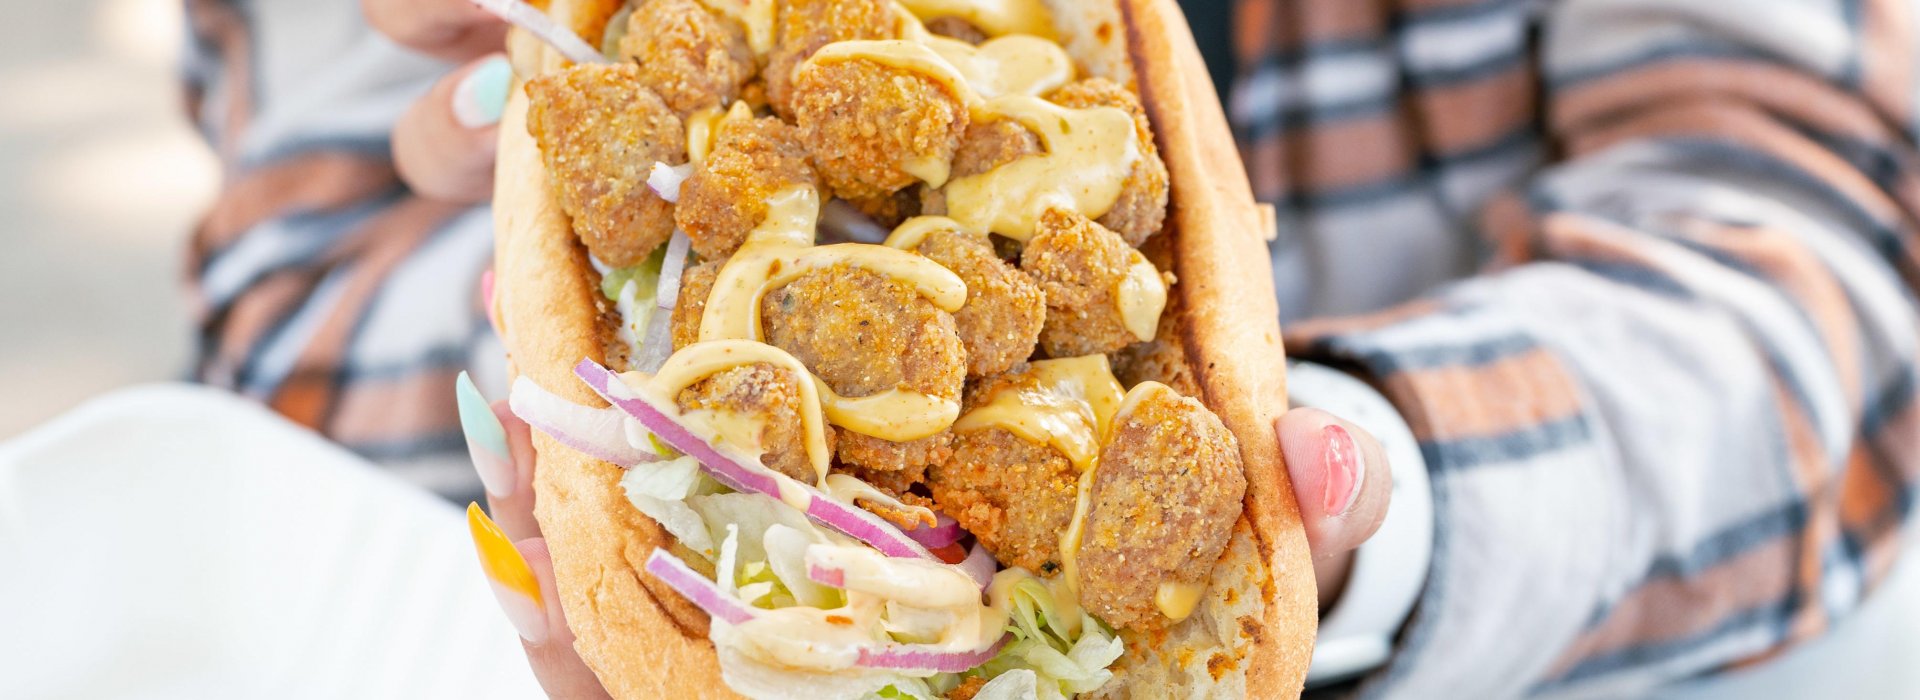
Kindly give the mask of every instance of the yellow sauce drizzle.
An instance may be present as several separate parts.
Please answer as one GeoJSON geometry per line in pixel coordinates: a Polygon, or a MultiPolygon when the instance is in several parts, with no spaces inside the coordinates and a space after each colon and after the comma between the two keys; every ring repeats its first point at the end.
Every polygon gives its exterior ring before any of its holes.
{"type": "Polygon", "coordinates": [[[1137,251],[1131,251],[1132,262],[1127,274],[1119,283],[1115,293],[1119,313],[1126,329],[1140,341],[1150,341],[1156,335],[1158,324],[1167,300],[1167,288],[1161,275],[1145,257],[1137,251]]]}
{"type": "Polygon", "coordinates": [[[1049,445],[1066,457],[1080,472],[1090,471],[1097,459],[1100,443],[1109,428],[1111,418],[1122,398],[1122,389],[1112,376],[1108,360],[1103,354],[1084,357],[1035,361],[1030,364],[1025,381],[1003,389],[992,396],[987,403],[972,410],[953,424],[954,432],[967,432],[995,428],[1003,429],[1031,443],[1049,445]]]}
{"type": "Polygon", "coordinates": [[[986,172],[953,180],[945,188],[949,215],[969,230],[994,232],[1023,242],[1032,237],[1039,216],[1050,208],[1065,208],[1093,218],[1104,215],[1119,198],[1126,176],[1142,155],[1131,116],[1117,107],[1070,109],[1028,95],[1004,95],[989,102],[983,110],[1013,119],[1037,133],[1046,148],[1043,153],[1024,157],[986,172]]]}
{"type": "Polygon", "coordinates": [[[1026,34],[1048,39],[1055,37],[1051,14],[1041,0],[899,0],[900,4],[923,21],[944,17],[957,17],[965,20],[991,37],[1009,34],[1026,34]]]}
{"type": "Polygon", "coordinates": [[[887,276],[908,284],[937,307],[950,312],[960,309],[967,296],[965,283],[947,269],[920,256],[884,246],[864,244],[843,244],[815,247],[811,245],[820,206],[819,196],[811,187],[793,187],[768,198],[768,216],[720,270],[702,316],[700,340],[761,339],[760,301],[765,292],[809,272],[843,263],[887,276]]]}
{"type": "Polygon", "coordinates": [[[774,41],[775,0],[703,0],[704,4],[714,11],[739,23],[746,31],[749,48],[755,56],[763,56],[771,51],[774,41]]]}
{"type": "Polygon", "coordinates": [[[929,36],[924,43],[954,67],[966,79],[969,86],[983,99],[1008,94],[1040,95],[1062,86],[1072,79],[1074,69],[1070,58],[1062,47],[1047,40],[1031,36],[1017,35],[992,39],[978,46],[945,37],[929,36]]]}
{"type": "Polygon", "coordinates": [[[905,251],[916,251],[929,235],[939,232],[959,232],[964,230],[959,223],[947,217],[924,215],[909,218],[894,229],[882,245],[905,251]]]}
{"type": "Polygon", "coordinates": [[[1176,622],[1184,619],[1190,615],[1196,606],[1204,589],[1200,584],[1167,581],[1162,583],[1157,587],[1155,599],[1156,607],[1165,617],[1176,622]]]}
{"type": "MultiPolygon", "coordinates": [[[[718,340],[690,345],[670,355],[659,371],[646,381],[647,386],[667,401],[674,401],[681,391],[712,375],[738,367],[758,363],[765,363],[794,372],[796,377],[812,379],[812,375],[800,361],[777,347],[747,340],[718,340]]],[[[801,394],[801,418],[807,455],[819,482],[827,475],[830,457],[826,446],[821,403],[816,380],[799,382],[801,394]]],[[[686,414],[696,420],[705,418],[708,427],[721,439],[737,439],[738,434],[757,432],[758,422],[743,424],[738,420],[692,415],[721,413],[712,411],[691,411],[686,414]]],[[[734,445],[757,456],[763,448],[756,439],[749,439],[746,444],[734,445]]]]}
{"type": "Polygon", "coordinates": [[[724,112],[717,107],[705,108],[689,116],[686,122],[687,130],[687,150],[690,162],[698,166],[711,151],[717,139],[719,130],[723,124],[739,120],[749,120],[753,118],[751,108],[743,102],[737,101],[724,112]]]}

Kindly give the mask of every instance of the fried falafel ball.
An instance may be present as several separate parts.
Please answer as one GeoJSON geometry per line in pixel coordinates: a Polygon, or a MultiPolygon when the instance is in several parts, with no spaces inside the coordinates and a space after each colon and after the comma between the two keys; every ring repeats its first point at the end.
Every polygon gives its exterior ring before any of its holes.
{"type": "Polygon", "coordinates": [[[982,377],[1006,372],[1032,355],[1046,318],[1046,298],[1039,285],[1029,276],[999,258],[987,236],[954,230],[930,232],[917,248],[917,252],[953,272],[967,285],[968,296],[965,306],[953,314],[955,325],[966,352],[968,377],[982,377]]]}
{"type": "MultiPolygon", "coordinates": [[[[766,451],[760,459],[765,466],[810,485],[818,479],[804,447],[806,432],[800,417],[803,397],[800,381],[806,381],[789,370],[765,363],[755,363],[726,370],[699,381],[681,392],[676,400],[680,411],[705,410],[748,416],[760,422],[755,442],[766,451]]],[[[827,444],[830,453],[834,443],[833,431],[827,431],[827,444]]]]}
{"type": "Polygon", "coordinates": [[[718,14],[697,0],[646,0],[630,14],[627,31],[617,44],[620,59],[638,64],[641,83],[652,89],[682,118],[705,108],[723,106],[738,97],[741,89],[754,75],[756,66],[742,26],[718,14]]]}
{"type": "Polygon", "coordinates": [[[776,8],[777,41],[769,56],[764,74],[768,104],[782,117],[793,118],[790,99],[794,70],[823,46],[840,41],[888,39],[895,38],[899,27],[892,0],[779,0],[776,8]]]}
{"type": "Polygon", "coordinates": [[[794,75],[791,98],[794,119],[817,172],[836,196],[852,200],[886,197],[919,181],[915,173],[923,167],[947,167],[970,120],[969,111],[961,97],[933,78],[871,60],[857,58],[804,64],[794,75]]]}
{"type": "Polygon", "coordinates": [[[721,259],[711,259],[699,264],[687,267],[683,273],[679,293],[670,318],[670,332],[673,348],[677,350],[698,341],[706,303],[717,278],[719,272],[725,261],[721,259]]]}
{"type": "Polygon", "coordinates": [[[792,127],[771,116],[748,120],[727,120],[720,126],[712,149],[684,184],[673,221],[688,235],[694,251],[707,260],[722,260],[730,256],[767,217],[769,198],[795,185],[818,188],[816,179],[792,127]]]}
{"type": "Polygon", "coordinates": [[[561,207],[571,220],[573,229],[595,257],[614,268],[637,264],[671,235],[673,208],[646,184],[654,162],[686,163],[684,125],[657,95],[642,85],[636,65],[628,64],[577,65],[532,79],[525,85],[529,98],[528,131],[538,143],[561,207]]]}
{"type": "MultiPolygon", "coordinates": [[[[1027,156],[1043,153],[1044,147],[1038,136],[1019,122],[1009,119],[996,119],[989,121],[970,122],[956,148],[952,165],[951,178],[956,179],[980,174],[1027,156]]],[[[947,214],[944,191],[925,187],[920,197],[924,213],[947,214]]]]}
{"type": "Polygon", "coordinates": [[[1079,586],[1085,607],[1106,622],[1120,628],[1156,628],[1169,622],[1156,608],[1156,593],[1162,583],[1204,585],[1240,516],[1246,484],[1236,440],[1219,419],[1199,402],[1163,389],[1140,398],[1131,412],[1117,417],[1099,457],[1077,556],[1079,586]]]}
{"type": "MultiPolygon", "coordinates": [[[[1059,538],[1071,523],[1077,495],[1078,472],[1066,456],[1047,444],[1034,444],[1004,429],[990,428],[955,434],[952,459],[928,470],[926,483],[941,511],[955,519],[1004,565],[1022,567],[1044,576],[1060,570],[1059,538]]],[[[1013,372],[976,382],[967,392],[966,411],[991,401],[1002,390],[1016,391],[1035,380],[1024,365],[1013,372]]]]}
{"type": "Polygon", "coordinates": [[[1120,235],[1130,245],[1137,247],[1162,228],[1168,209],[1169,177],[1167,169],[1159,155],[1145,111],[1136,95],[1119,84],[1104,78],[1090,78],[1061,87],[1046,97],[1051,101],[1069,108],[1117,107],[1129,113],[1133,118],[1141,156],[1125,180],[1118,198],[1107,212],[1098,218],[1099,223],[1120,235]]]}
{"type": "MultiPolygon", "coordinates": [[[[910,286],[870,271],[842,264],[808,273],[763,297],[762,316],[768,342],[794,355],[839,396],[862,397],[898,388],[952,400],[960,400],[965,374],[965,352],[950,314],[934,306],[910,286]]],[[[874,471],[916,470],[945,461],[950,454],[951,434],[945,431],[930,437],[898,443],[841,429],[837,452],[839,460],[874,471]]]]}
{"type": "MultiPolygon", "coordinates": [[[[1021,268],[1040,283],[1048,303],[1045,322],[1040,338],[1041,349],[1051,357],[1069,357],[1114,352],[1141,340],[1127,328],[1119,309],[1118,288],[1139,254],[1116,234],[1078,213],[1056,208],[1041,214],[1035,234],[1022,252],[1021,268]]],[[[1171,280],[1163,275],[1162,280],[1171,285],[1171,280]]]]}

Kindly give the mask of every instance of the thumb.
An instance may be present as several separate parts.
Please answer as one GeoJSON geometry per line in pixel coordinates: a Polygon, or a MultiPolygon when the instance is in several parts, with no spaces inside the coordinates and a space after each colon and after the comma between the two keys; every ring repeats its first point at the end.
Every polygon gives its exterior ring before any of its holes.
{"type": "Polygon", "coordinates": [[[1282,415],[1274,425],[1299,506],[1304,528],[1323,590],[1323,600],[1329,598],[1327,589],[1338,590],[1352,551],[1374,534],[1385,517],[1392,488],[1392,476],[1384,450],[1370,432],[1319,409],[1297,408],[1282,415]]]}

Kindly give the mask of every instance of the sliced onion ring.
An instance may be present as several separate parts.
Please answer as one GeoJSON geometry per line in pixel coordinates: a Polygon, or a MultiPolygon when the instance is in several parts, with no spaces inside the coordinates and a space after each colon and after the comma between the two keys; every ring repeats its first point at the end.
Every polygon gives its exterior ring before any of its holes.
{"type": "Polygon", "coordinates": [[[627,387],[613,372],[589,359],[583,359],[575,368],[575,373],[593,390],[620,410],[633,417],[668,446],[696,458],[708,474],[734,490],[762,494],[793,505],[815,521],[870,545],[887,556],[917,558],[944,563],[924,546],[881,518],[852,504],[836,501],[813,487],[796,481],[786,480],[787,493],[783,494],[781,476],[752,459],[699,437],[673,417],[678,411],[654,406],[654,399],[627,387]]]}
{"type": "Polygon", "coordinates": [[[528,32],[554,48],[574,63],[602,63],[609,62],[606,56],[597,50],[568,28],[564,27],[540,10],[521,0],[470,0],[473,4],[511,24],[528,32]]]}
{"type": "Polygon", "coordinates": [[[998,563],[986,549],[980,543],[976,542],[966,558],[957,566],[985,590],[990,584],[998,569],[998,563]]]}
{"type": "Polygon", "coordinates": [[[753,618],[755,613],[749,606],[724,592],[714,583],[690,568],[683,561],[669,553],[665,549],[657,548],[650,555],[645,565],[647,571],[660,579],[703,610],[711,617],[736,625],[744,623],[753,618]]]}
{"type": "Polygon", "coordinates": [[[577,404],[546,390],[529,377],[521,376],[514,382],[509,399],[509,407],[516,416],[565,445],[584,454],[625,468],[642,463],[656,461],[658,457],[629,443],[625,431],[626,414],[612,408],[591,408],[577,404]]]}
{"type": "Polygon", "coordinates": [[[932,526],[917,527],[905,530],[905,534],[931,549],[937,549],[957,542],[966,534],[957,521],[935,511],[936,523],[932,526]]]}

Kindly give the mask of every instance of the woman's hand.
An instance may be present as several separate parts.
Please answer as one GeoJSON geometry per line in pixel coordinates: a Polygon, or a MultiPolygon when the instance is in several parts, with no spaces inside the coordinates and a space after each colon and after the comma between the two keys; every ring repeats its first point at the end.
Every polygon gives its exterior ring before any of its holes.
{"type": "Polygon", "coordinates": [[[520,636],[534,674],[551,698],[608,698],[596,677],[578,656],[556,592],[549,553],[533,513],[533,450],[529,426],[511,413],[504,400],[489,404],[463,372],[456,387],[460,415],[469,450],[486,491],[491,519],[476,507],[469,507],[469,519],[477,550],[496,597],[520,636]]]}
{"type": "Polygon", "coordinates": [[[393,157],[400,176],[415,193],[427,198],[460,203],[482,203],[491,197],[497,128],[511,82],[511,69],[502,52],[507,28],[504,23],[465,0],[362,0],[363,10],[371,25],[398,43],[437,58],[461,63],[411,106],[395,126],[392,138],[393,157]]]}
{"type": "Polygon", "coordinates": [[[1319,409],[1299,408],[1285,413],[1275,423],[1275,431],[1288,469],[1313,558],[1321,612],[1325,614],[1343,591],[1355,549],[1375,533],[1385,518],[1392,487],[1391,471],[1381,444],[1364,429],[1319,409]]]}

